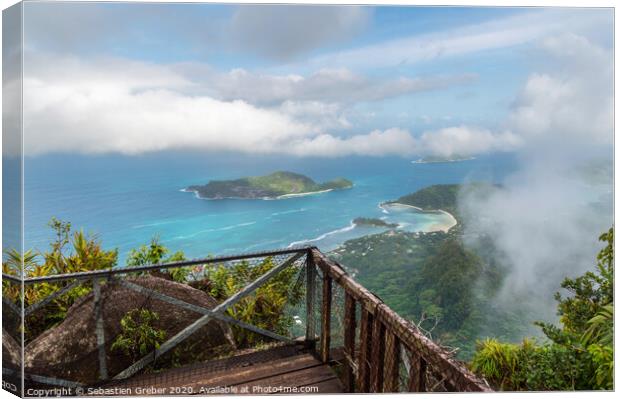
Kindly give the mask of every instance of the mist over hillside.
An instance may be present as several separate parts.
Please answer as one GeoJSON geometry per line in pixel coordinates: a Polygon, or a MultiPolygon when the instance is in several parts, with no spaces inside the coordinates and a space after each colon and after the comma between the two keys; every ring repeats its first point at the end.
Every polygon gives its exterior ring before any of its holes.
{"type": "Polygon", "coordinates": [[[498,304],[507,308],[527,308],[535,319],[556,320],[554,295],[564,277],[575,276],[593,268],[596,254],[603,245],[596,239],[613,224],[613,167],[611,150],[613,141],[613,94],[611,84],[613,71],[611,53],[581,37],[568,35],[548,39],[542,43],[540,50],[552,58],[559,69],[532,74],[518,97],[506,122],[507,127],[525,139],[518,153],[518,170],[507,177],[501,189],[488,196],[482,197],[470,192],[460,197],[459,205],[466,220],[466,242],[473,248],[482,236],[490,238],[496,248],[497,260],[509,268],[510,273],[498,295],[498,304]]]}

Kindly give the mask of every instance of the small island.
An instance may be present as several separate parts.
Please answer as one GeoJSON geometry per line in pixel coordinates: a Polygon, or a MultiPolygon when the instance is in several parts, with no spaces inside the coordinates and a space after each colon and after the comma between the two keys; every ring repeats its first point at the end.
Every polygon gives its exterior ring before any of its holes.
{"type": "Polygon", "coordinates": [[[438,163],[459,162],[477,159],[475,157],[467,156],[454,155],[449,157],[439,156],[429,156],[418,159],[411,162],[415,164],[438,163]]]}
{"type": "Polygon", "coordinates": [[[372,218],[358,217],[353,220],[353,224],[357,226],[367,226],[376,227],[397,228],[399,225],[396,223],[390,223],[378,218],[372,218]]]}
{"type": "Polygon", "coordinates": [[[347,189],[353,187],[353,183],[347,179],[339,178],[323,183],[317,183],[307,176],[287,171],[279,171],[268,175],[248,177],[232,180],[213,180],[204,185],[194,185],[187,187],[184,191],[196,193],[198,198],[207,199],[281,199],[322,193],[334,190],[347,189]]]}

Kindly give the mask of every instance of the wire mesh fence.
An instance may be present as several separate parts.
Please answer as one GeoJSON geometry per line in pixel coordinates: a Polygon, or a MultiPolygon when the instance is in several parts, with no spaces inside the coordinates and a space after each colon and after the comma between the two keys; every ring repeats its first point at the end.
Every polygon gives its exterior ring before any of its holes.
{"type": "MultiPolygon", "coordinates": [[[[197,362],[220,360],[292,342],[305,336],[309,323],[315,323],[319,316],[309,317],[307,311],[308,297],[320,301],[316,296],[308,295],[307,249],[299,249],[259,254],[92,272],[78,273],[70,275],[26,278],[24,294],[24,363],[26,386],[46,385],[69,387],[96,385],[104,381],[127,378],[139,374],[151,374],[174,368],[190,367],[197,362]]],[[[13,286],[3,280],[3,301],[7,303],[20,297],[13,286]]],[[[16,307],[16,320],[20,320],[21,310],[16,307]]],[[[13,335],[18,336],[18,328],[13,328],[13,335]]]]}

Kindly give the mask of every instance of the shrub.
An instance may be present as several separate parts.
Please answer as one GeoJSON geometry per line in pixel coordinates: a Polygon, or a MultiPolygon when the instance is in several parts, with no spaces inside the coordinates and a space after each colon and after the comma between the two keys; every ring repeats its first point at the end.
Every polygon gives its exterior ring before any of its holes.
{"type": "MultiPolygon", "coordinates": [[[[185,259],[184,253],[180,251],[176,252],[171,255],[166,257],[166,255],[170,252],[169,249],[159,243],[159,238],[156,236],[151,239],[150,244],[141,246],[140,248],[131,250],[127,261],[127,266],[139,266],[174,262],[186,260],[185,259]]],[[[164,277],[177,282],[184,283],[188,281],[189,269],[187,268],[167,268],[152,274],[160,273],[164,277]]]]}
{"type": "MultiPolygon", "coordinates": [[[[298,306],[303,296],[304,290],[300,280],[295,282],[297,272],[296,268],[289,267],[278,273],[256,290],[254,294],[244,298],[226,311],[229,316],[272,332],[286,336],[294,322],[292,315],[286,313],[286,306],[298,306]]],[[[256,266],[245,261],[236,263],[232,265],[214,265],[204,269],[205,276],[209,281],[206,290],[212,297],[222,301],[234,294],[277,265],[272,258],[267,258],[256,266]]],[[[237,345],[241,347],[254,345],[262,342],[262,338],[253,333],[235,326],[232,326],[237,345]]]]}
{"type": "Polygon", "coordinates": [[[152,324],[159,319],[158,313],[145,309],[133,309],[124,315],[120,323],[122,332],[118,335],[112,344],[111,349],[119,351],[130,357],[135,361],[155,349],[158,349],[160,345],[164,340],[167,333],[163,330],[155,328],[152,324]]]}

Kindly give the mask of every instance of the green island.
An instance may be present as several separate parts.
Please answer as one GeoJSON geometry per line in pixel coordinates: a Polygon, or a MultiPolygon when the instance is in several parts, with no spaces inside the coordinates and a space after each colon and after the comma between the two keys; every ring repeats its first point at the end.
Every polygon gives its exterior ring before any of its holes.
{"type": "Polygon", "coordinates": [[[339,178],[323,183],[318,183],[308,177],[301,174],[285,171],[279,171],[263,176],[254,176],[231,180],[213,180],[204,185],[194,185],[187,187],[184,191],[193,192],[200,198],[211,199],[273,199],[307,195],[336,190],[347,189],[353,187],[353,182],[344,178],[339,178]]]}
{"type": "Polygon", "coordinates": [[[391,228],[396,228],[399,226],[398,223],[390,223],[378,218],[372,218],[358,217],[353,220],[354,224],[358,226],[384,227],[391,228]]]}

